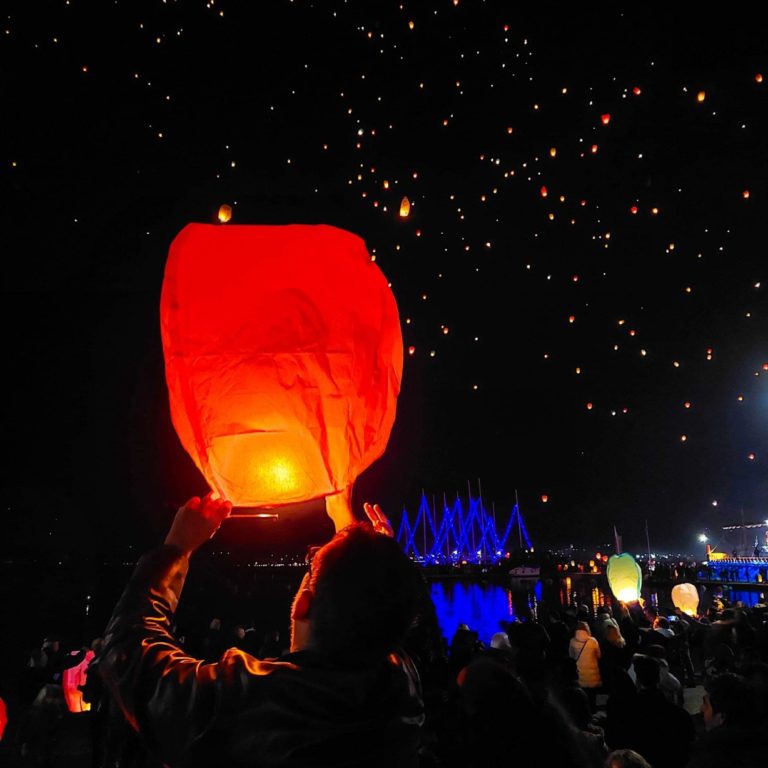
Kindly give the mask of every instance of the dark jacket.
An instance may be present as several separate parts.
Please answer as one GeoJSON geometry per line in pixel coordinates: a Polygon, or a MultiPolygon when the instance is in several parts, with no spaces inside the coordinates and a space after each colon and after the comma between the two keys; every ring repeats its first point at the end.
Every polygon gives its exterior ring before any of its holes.
{"type": "Polygon", "coordinates": [[[100,668],[102,678],[130,722],[154,753],[172,766],[382,766],[417,766],[419,727],[423,718],[414,669],[407,658],[392,656],[375,669],[361,670],[332,667],[314,650],[288,654],[279,661],[260,661],[238,649],[230,649],[214,664],[187,656],[169,632],[188,568],[188,560],[175,549],[165,547],[141,558],[107,628],[100,668]]]}

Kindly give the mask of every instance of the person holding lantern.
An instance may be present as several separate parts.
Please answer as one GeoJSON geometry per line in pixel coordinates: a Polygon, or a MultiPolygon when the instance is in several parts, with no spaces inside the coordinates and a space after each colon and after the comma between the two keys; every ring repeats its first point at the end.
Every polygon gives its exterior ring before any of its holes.
{"type": "Polygon", "coordinates": [[[150,750],[171,766],[211,765],[215,760],[229,765],[292,766],[415,766],[423,715],[418,674],[408,656],[398,650],[416,615],[420,584],[415,567],[399,549],[387,520],[377,506],[364,505],[370,524],[357,522],[351,509],[349,489],[325,500],[337,534],[315,554],[291,607],[291,652],[278,661],[261,661],[237,649],[228,649],[215,664],[189,657],[169,632],[193,552],[208,540],[231,511],[231,503],[210,497],[191,499],[178,511],[164,546],[141,559],[108,625],[100,667],[102,678],[132,727],[142,735],[150,750]]]}

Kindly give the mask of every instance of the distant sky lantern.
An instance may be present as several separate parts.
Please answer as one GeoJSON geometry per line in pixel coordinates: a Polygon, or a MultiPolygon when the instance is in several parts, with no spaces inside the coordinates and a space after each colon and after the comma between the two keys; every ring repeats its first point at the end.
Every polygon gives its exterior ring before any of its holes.
{"type": "Polygon", "coordinates": [[[227,223],[231,220],[232,216],[232,210],[231,206],[227,204],[222,204],[219,209],[217,216],[219,222],[223,224],[223,223],[227,223]]]}
{"type": "Polygon", "coordinates": [[[632,206],[631,206],[630,210],[632,214],[637,214],[638,212],[638,206],[634,205],[632,206]]]}
{"type": "Polygon", "coordinates": [[[749,199],[750,197],[750,191],[748,190],[744,190],[742,193],[742,197],[745,199],[749,199]]]}
{"type": "Polygon", "coordinates": [[[540,189],[540,194],[542,198],[546,198],[548,195],[548,191],[546,186],[542,185],[540,189]]]}
{"type": "Polygon", "coordinates": [[[608,561],[607,570],[607,576],[610,588],[617,600],[624,602],[634,602],[639,599],[642,585],[642,571],[632,556],[626,553],[611,556],[608,561]]]}
{"type": "Polygon", "coordinates": [[[642,92],[640,87],[638,86],[634,86],[632,90],[633,90],[633,94],[637,96],[641,95],[642,92]]]}
{"type": "Polygon", "coordinates": [[[705,101],[706,97],[706,93],[704,90],[700,90],[697,94],[696,98],[697,102],[701,103],[705,101]]]}
{"type": "Polygon", "coordinates": [[[83,695],[78,686],[85,685],[88,666],[95,655],[94,651],[89,650],[83,659],[79,664],[64,670],[62,674],[62,686],[66,705],[69,711],[75,713],[90,711],[91,705],[83,700],[83,695]]]}
{"type": "Polygon", "coordinates": [[[611,120],[611,115],[608,113],[606,113],[601,115],[601,121],[603,125],[607,125],[609,124],[611,120]]]}
{"type": "Polygon", "coordinates": [[[695,585],[688,583],[681,583],[673,586],[671,592],[671,598],[674,606],[691,617],[696,615],[699,603],[699,595],[695,585]]]}
{"type": "Polygon", "coordinates": [[[763,81],[763,77],[762,73],[756,73],[755,78],[755,82],[758,83],[762,83],[763,81]]]}
{"type": "Polygon", "coordinates": [[[402,218],[406,218],[410,215],[411,204],[409,198],[406,196],[404,196],[401,201],[399,211],[399,216],[402,218]]]}
{"type": "Polygon", "coordinates": [[[549,498],[547,494],[543,494],[542,493],[541,498],[542,503],[547,503],[549,499],[549,498]]]}
{"type": "Polygon", "coordinates": [[[403,351],[397,307],[386,279],[370,257],[361,238],[332,226],[219,226],[190,224],[175,239],[168,254],[161,300],[161,327],[171,414],[179,438],[213,490],[236,506],[269,507],[327,496],[346,487],[384,451],[393,424],[402,371],[403,351]]]}

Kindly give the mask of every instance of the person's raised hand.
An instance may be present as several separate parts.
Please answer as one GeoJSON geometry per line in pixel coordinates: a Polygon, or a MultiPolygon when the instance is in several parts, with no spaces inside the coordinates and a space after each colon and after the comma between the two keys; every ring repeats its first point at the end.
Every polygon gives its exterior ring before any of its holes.
{"type": "Polygon", "coordinates": [[[394,531],[389,520],[377,504],[372,505],[366,502],[363,506],[367,517],[376,532],[394,539],[394,531]]]}
{"type": "Polygon", "coordinates": [[[215,499],[209,494],[202,498],[192,497],[177,512],[164,544],[174,546],[188,556],[213,536],[224,519],[229,516],[233,505],[226,500],[215,499]]]}

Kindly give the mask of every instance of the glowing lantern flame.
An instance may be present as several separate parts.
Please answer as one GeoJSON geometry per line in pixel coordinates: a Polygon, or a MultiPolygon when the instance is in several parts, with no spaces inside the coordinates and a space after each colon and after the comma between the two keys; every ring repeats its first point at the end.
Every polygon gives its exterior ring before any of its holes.
{"type": "Polygon", "coordinates": [[[603,125],[607,125],[610,123],[611,119],[611,115],[607,113],[601,115],[601,121],[603,125]]]}
{"type": "Polygon", "coordinates": [[[607,576],[610,588],[617,600],[624,602],[634,602],[639,599],[642,585],[642,571],[632,556],[627,553],[617,555],[613,555],[609,558],[607,568],[607,576]]]}
{"type": "Polygon", "coordinates": [[[232,210],[231,206],[227,204],[222,204],[219,209],[217,216],[219,222],[223,224],[227,223],[231,220],[232,216],[232,210]]]}
{"type": "Polygon", "coordinates": [[[705,101],[706,97],[706,93],[703,89],[697,93],[697,102],[701,103],[705,101]]]}
{"type": "Polygon", "coordinates": [[[90,711],[91,705],[83,700],[83,694],[79,687],[85,684],[88,666],[95,655],[94,651],[89,650],[82,661],[77,665],[64,670],[62,674],[62,686],[66,705],[69,711],[75,713],[90,711]]]}
{"type": "Polygon", "coordinates": [[[699,595],[695,585],[688,583],[681,583],[673,586],[671,592],[671,598],[674,606],[690,616],[695,616],[699,605],[699,595]]]}
{"type": "Polygon", "coordinates": [[[399,210],[399,214],[401,218],[406,218],[410,215],[411,204],[409,198],[406,196],[404,196],[401,201],[399,210]]]}
{"type": "Polygon", "coordinates": [[[384,451],[393,424],[402,371],[403,351],[396,303],[386,280],[357,236],[329,226],[219,226],[190,224],[176,237],[168,254],[161,301],[161,324],[171,415],[180,440],[214,491],[237,506],[271,507],[323,497],[345,488],[384,451]]]}

